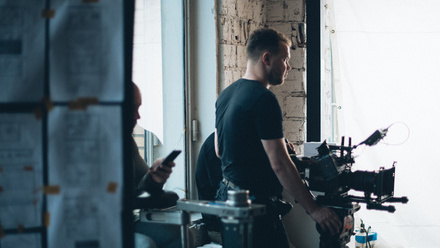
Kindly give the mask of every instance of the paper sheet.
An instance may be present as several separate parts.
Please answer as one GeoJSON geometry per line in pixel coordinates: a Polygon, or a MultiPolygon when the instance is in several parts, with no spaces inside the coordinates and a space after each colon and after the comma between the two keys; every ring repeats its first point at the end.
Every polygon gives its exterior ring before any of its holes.
{"type": "Polygon", "coordinates": [[[48,247],[64,247],[68,248],[89,247],[122,247],[121,215],[122,179],[122,146],[121,106],[88,106],[86,110],[71,110],[64,106],[54,107],[50,113],[48,122],[49,128],[49,185],[60,185],[60,194],[48,195],[48,210],[51,220],[48,229],[48,247]],[[116,186],[115,190],[109,190],[109,185],[116,186]]]}
{"type": "Polygon", "coordinates": [[[121,101],[123,97],[123,23],[122,15],[123,5],[122,0],[78,1],[55,0],[50,2],[56,11],[55,17],[51,19],[50,34],[51,45],[50,50],[50,81],[51,99],[55,101],[67,101],[74,100],[79,97],[96,97],[101,101],[121,101]]]}
{"type": "Polygon", "coordinates": [[[33,114],[18,113],[16,114],[0,114],[0,224],[5,229],[15,229],[19,226],[28,227],[40,227],[42,222],[41,220],[42,206],[42,173],[42,125],[40,120],[37,120],[33,114]]]}
{"type": "Polygon", "coordinates": [[[0,98],[0,102],[33,101],[39,100],[43,97],[44,81],[44,53],[45,45],[44,41],[45,33],[45,19],[41,17],[41,12],[45,4],[45,0],[22,0],[20,1],[0,1],[0,98]]]}
{"type": "Polygon", "coordinates": [[[21,247],[32,248],[41,248],[41,235],[38,233],[33,234],[27,233],[23,233],[19,234],[13,234],[7,235],[0,239],[0,247],[5,247],[7,248],[12,247],[17,248],[21,247]]]}

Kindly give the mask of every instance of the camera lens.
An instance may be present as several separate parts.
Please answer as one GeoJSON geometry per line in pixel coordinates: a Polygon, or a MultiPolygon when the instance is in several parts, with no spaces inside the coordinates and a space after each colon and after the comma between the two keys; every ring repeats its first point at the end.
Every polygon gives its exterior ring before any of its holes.
{"type": "Polygon", "coordinates": [[[361,171],[354,171],[356,172],[349,173],[344,177],[343,178],[344,184],[348,186],[349,188],[360,191],[368,192],[370,193],[375,192],[375,188],[377,175],[375,172],[361,171]]]}

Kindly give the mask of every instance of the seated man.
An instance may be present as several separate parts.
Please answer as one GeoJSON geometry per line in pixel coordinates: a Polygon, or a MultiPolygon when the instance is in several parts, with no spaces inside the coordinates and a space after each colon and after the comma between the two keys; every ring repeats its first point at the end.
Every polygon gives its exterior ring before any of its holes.
{"type": "MultiPolygon", "coordinates": [[[[216,156],[215,152],[214,139],[214,132],[205,140],[200,150],[197,162],[196,171],[196,182],[198,193],[199,200],[215,201],[216,194],[219,184],[222,179],[221,163],[220,159],[216,156]]],[[[203,223],[205,223],[208,233],[212,241],[217,243],[222,244],[221,237],[221,222],[219,217],[211,215],[202,214],[203,219],[203,223]]]]}
{"type": "MultiPolygon", "coordinates": [[[[164,166],[162,163],[163,159],[158,160],[149,168],[144,159],[140,156],[137,146],[133,138],[132,147],[132,151],[134,171],[134,182],[136,192],[146,191],[152,195],[160,193],[163,191],[163,186],[172,172],[172,167],[176,166],[173,161],[164,166]]],[[[171,225],[141,222],[138,220],[135,221],[135,248],[177,248],[181,247],[180,234],[180,227],[176,225],[171,225]]],[[[132,126],[134,128],[140,116],[138,111],[142,102],[140,90],[134,83],[134,102],[132,126]]]]}

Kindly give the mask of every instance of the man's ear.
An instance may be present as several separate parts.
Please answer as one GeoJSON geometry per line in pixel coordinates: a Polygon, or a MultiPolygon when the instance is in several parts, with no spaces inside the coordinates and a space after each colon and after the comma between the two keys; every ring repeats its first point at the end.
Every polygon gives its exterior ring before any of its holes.
{"type": "Polygon", "coordinates": [[[270,66],[271,64],[271,59],[270,61],[271,56],[270,52],[267,51],[263,53],[261,59],[262,57],[262,61],[266,66],[270,66]]]}

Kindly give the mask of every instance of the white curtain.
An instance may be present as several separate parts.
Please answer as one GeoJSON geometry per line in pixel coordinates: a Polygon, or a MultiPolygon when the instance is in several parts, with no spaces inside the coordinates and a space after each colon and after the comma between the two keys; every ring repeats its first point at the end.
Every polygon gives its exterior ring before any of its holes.
{"type": "Polygon", "coordinates": [[[340,67],[340,85],[342,92],[342,99],[336,100],[342,103],[344,130],[339,131],[342,135],[351,136],[354,144],[358,144],[379,128],[385,128],[392,124],[385,139],[376,146],[357,148],[354,170],[377,170],[382,166],[388,169],[396,160],[395,196],[408,196],[409,200],[408,204],[394,204],[397,210],[394,214],[381,211],[366,210],[365,206],[355,215],[379,234],[376,247],[408,248],[413,247],[440,247],[437,235],[440,231],[439,199],[437,193],[440,186],[440,162],[438,157],[440,136],[440,73],[440,0],[334,0],[334,7],[338,52],[340,67]]]}
{"type": "Polygon", "coordinates": [[[133,59],[133,81],[139,86],[142,96],[142,104],[139,110],[141,118],[138,122],[139,126],[155,134],[163,144],[163,106],[162,49],[161,4],[161,0],[136,0],[134,36],[133,59]]]}

